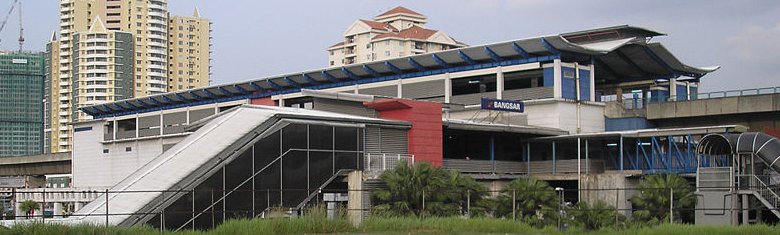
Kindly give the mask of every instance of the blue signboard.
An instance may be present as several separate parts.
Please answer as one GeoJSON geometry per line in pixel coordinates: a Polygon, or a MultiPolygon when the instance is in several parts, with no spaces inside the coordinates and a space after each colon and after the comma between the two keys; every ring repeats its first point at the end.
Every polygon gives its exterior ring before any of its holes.
{"type": "Polygon", "coordinates": [[[519,100],[503,100],[487,98],[481,98],[481,109],[492,110],[504,111],[515,112],[520,112],[520,113],[524,112],[524,103],[519,100]]]}

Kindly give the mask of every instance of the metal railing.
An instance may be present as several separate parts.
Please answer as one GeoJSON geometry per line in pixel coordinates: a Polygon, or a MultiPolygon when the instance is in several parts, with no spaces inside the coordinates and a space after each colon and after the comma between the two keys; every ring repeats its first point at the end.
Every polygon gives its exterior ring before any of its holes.
{"type": "MultiPolygon", "coordinates": [[[[702,93],[692,94],[689,96],[679,98],[683,98],[678,100],[678,96],[659,97],[657,98],[646,99],[638,97],[624,97],[620,103],[625,109],[641,109],[645,108],[646,104],[655,103],[659,103],[679,101],[698,100],[733,97],[757,95],[776,94],[780,93],[780,86],[776,87],[769,87],[735,90],[717,91],[702,93]]],[[[619,102],[616,96],[611,95],[609,96],[600,96],[600,102],[619,102]]]]}

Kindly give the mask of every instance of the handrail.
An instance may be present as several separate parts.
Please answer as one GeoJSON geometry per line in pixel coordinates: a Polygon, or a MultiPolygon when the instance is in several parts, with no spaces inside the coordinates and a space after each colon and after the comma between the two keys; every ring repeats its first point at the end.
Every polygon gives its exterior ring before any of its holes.
{"type": "Polygon", "coordinates": [[[760,192],[764,192],[768,191],[774,198],[772,205],[774,208],[771,209],[777,209],[778,205],[777,206],[779,199],[780,201],[780,196],[776,193],[756,175],[753,175],[753,179],[759,183],[761,187],[758,192],[763,196],[764,196],[764,194],[760,192]]]}
{"type": "MultiPolygon", "coordinates": [[[[767,87],[732,90],[714,91],[710,92],[690,94],[689,98],[685,96],[685,100],[700,100],[720,98],[735,97],[755,95],[777,94],[780,93],[780,85],[775,87],[767,87]]],[[[665,97],[659,97],[659,99],[653,99],[633,97],[623,97],[623,105],[630,109],[642,108],[644,107],[636,107],[636,104],[641,105],[645,103],[657,103],[678,101],[676,96],[669,96],[665,97]],[[628,107],[629,104],[634,104],[633,107],[628,107]]],[[[607,96],[601,96],[601,102],[614,102],[619,103],[614,95],[607,96]]]]}

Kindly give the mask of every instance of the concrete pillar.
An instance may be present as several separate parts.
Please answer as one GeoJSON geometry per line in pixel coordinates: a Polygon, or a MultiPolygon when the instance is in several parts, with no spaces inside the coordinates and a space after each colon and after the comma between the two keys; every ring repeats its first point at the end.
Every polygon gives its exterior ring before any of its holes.
{"type": "Polygon", "coordinates": [[[403,96],[403,79],[398,79],[397,88],[397,98],[402,98],[403,96]]]}
{"type": "Polygon", "coordinates": [[[445,80],[444,78],[445,84],[445,90],[444,88],[445,98],[444,103],[451,103],[452,89],[452,81],[450,77],[449,73],[445,73],[445,80]]]}
{"type": "Polygon", "coordinates": [[[617,102],[622,103],[623,99],[623,92],[622,88],[619,88],[619,87],[615,89],[616,99],[617,102]]]}
{"type": "Polygon", "coordinates": [[[501,66],[497,67],[496,78],[496,99],[503,99],[504,83],[504,76],[501,66]]]}
{"type": "Polygon", "coordinates": [[[361,224],[363,219],[363,201],[362,180],[362,171],[352,171],[347,175],[348,189],[347,218],[355,227],[361,224]]]}
{"type": "Polygon", "coordinates": [[[595,74],[595,66],[592,64],[591,63],[589,70],[590,68],[590,81],[589,79],[590,84],[589,89],[590,87],[590,101],[596,101],[595,86],[595,79],[596,81],[595,74]]]}
{"type": "Polygon", "coordinates": [[[676,78],[671,78],[669,84],[670,101],[673,101],[678,100],[677,97],[677,93],[676,84],[677,86],[676,78]]]}
{"type": "Polygon", "coordinates": [[[559,59],[555,59],[553,63],[553,69],[554,89],[554,98],[562,98],[562,75],[561,60],[559,59]]]}
{"type": "Polygon", "coordinates": [[[359,88],[360,90],[359,85],[360,84],[355,84],[354,87],[355,87],[354,90],[354,94],[359,94],[359,88]]]}
{"type": "Polygon", "coordinates": [[[60,202],[57,202],[53,203],[53,214],[55,217],[60,216],[63,214],[63,204],[60,202]]]}
{"type": "Polygon", "coordinates": [[[277,102],[279,107],[284,107],[284,99],[282,94],[280,94],[279,97],[278,102],[277,102]]]}

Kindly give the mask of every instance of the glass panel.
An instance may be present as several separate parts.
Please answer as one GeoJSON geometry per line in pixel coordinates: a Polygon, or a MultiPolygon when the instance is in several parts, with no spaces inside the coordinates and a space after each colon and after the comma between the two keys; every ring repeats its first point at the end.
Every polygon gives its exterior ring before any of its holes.
{"type": "Polygon", "coordinates": [[[300,149],[305,149],[307,146],[307,125],[299,124],[292,124],[283,128],[282,133],[283,140],[282,143],[283,149],[282,147],[283,153],[291,148],[300,149]]]}
{"type": "Polygon", "coordinates": [[[222,179],[222,170],[220,170],[196,187],[195,192],[195,210],[202,213],[195,219],[195,228],[200,229],[208,229],[212,228],[216,219],[216,213],[214,212],[222,209],[221,203],[212,208],[209,208],[213,201],[217,201],[222,193],[223,182],[222,179]]]}
{"type": "Polygon", "coordinates": [[[328,126],[309,125],[309,143],[310,149],[331,150],[333,149],[333,127],[328,126]]]}
{"type": "Polygon", "coordinates": [[[335,127],[335,150],[346,150],[357,151],[357,128],[351,127],[335,127]]]}
{"type": "MultiPolygon", "coordinates": [[[[177,229],[179,228],[192,218],[192,193],[187,193],[182,196],[175,202],[167,207],[164,212],[164,220],[166,229],[177,229]]],[[[174,192],[166,192],[165,195],[172,194],[169,196],[173,196],[174,192]]]]}
{"type": "Polygon", "coordinates": [[[307,195],[307,174],[308,176],[307,167],[307,153],[304,151],[291,151],[283,158],[282,165],[283,165],[282,180],[284,190],[283,194],[284,198],[283,202],[285,207],[296,207],[307,195]]]}
{"type": "Polygon", "coordinates": [[[310,160],[309,168],[310,180],[310,187],[312,191],[315,190],[323,184],[333,173],[333,152],[318,152],[312,151],[309,158],[310,160]]]}
{"type": "MultiPolygon", "coordinates": [[[[259,189],[258,193],[265,193],[267,196],[262,198],[267,200],[265,201],[260,201],[256,202],[256,205],[264,205],[263,210],[269,206],[274,207],[280,205],[280,188],[281,184],[280,177],[280,167],[281,165],[278,161],[270,164],[270,166],[260,173],[256,179],[256,185],[259,189]]],[[[257,196],[256,200],[260,198],[257,196]]]]}
{"type": "Polygon", "coordinates": [[[272,161],[280,156],[281,153],[280,148],[280,136],[279,132],[276,132],[262,139],[255,144],[255,171],[258,171],[267,165],[272,161]]]}
{"type": "Polygon", "coordinates": [[[336,152],[335,157],[336,163],[335,168],[337,172],[340,169],[358,169],[358,154],[353,152],[336,152]]]}

